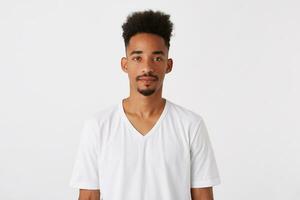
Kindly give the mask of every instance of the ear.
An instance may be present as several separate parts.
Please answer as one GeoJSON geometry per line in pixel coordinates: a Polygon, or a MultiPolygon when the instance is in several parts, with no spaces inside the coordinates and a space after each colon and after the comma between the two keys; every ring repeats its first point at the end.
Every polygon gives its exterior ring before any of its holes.
{"type": "Polygon", "coordinates": [[[127,73],[127,58],[126,57],[122,57],[121,60],[121,67],[123,71],[127,73]]]}
{"type": "Polygon", "coordinates": [[[166,73],[168,73],[172,71],[173,63],[173,61],[170,57],[167,61],[167,66],[166,73]]]}

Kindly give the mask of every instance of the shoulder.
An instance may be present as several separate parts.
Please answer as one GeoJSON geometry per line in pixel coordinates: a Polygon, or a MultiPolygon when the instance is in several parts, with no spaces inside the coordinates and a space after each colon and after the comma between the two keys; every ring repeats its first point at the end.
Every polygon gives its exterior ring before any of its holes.
{"type": "Polygon", "coordinates": [[[206,129],[200,129],[206,126],[205,125],[202,115],[197,112],[190,109],[184,106],[177,104],[173,102],[170,102],[170,109],[171,113],[169,116],[171,117],[171,121],[174,122],[175,126],[179,126],[184,127],[185,132],[187,137],[190,145],[197,134],[197,133],[201,133],[202,136],[204,130],[206,129]]]}
{"type": "Polygon", "coordinates": [[[193,124],[197,124],[203,122],[203,118],[202,115],[197,112],[190,109],[184,106],[178,104],[171,101],[169,101],[170,108],[172,115],[174,115],[182,120],[187,123],[193,125],[193,124]]]}
{"type": "Polygon", "coordinates": [[[113,103],[115,104],[111,104],[108,106],[94,112],[88,116],[84,121],[95,122],[100,125],[101,124],[109,121],[115,119],[117,114],[118,114],[118,103],[113,103]]]}

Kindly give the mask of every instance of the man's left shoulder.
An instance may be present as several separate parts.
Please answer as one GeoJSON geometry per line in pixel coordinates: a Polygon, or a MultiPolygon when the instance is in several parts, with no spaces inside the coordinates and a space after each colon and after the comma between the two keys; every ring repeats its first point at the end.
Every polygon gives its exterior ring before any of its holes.
{"type": "Polygon", "coordinates": [[[202,115],[195,111],[185,106],[177,104],[178,103],[170,102],[171,104],[172,109],[175,114],[183,120],[192,124],[201,122],[203,119],[202,115]]]}

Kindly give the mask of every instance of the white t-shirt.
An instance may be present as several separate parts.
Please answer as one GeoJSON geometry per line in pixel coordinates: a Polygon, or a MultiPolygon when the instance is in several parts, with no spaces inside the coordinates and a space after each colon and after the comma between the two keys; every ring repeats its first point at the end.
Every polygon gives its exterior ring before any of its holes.
{"type": "Polygon", "coordinates": [[[166,103],[163,111],[158,120],[149,132],[144,136],[136,130],[127,117],[123,109],[122,100],[116,104],[95,113],[84,121],[77,157],[73,170],[70,182],[71,187],[83,189],[100,189],[101,196],[101,200],[191,200],[190,188],[197,188],[213,186],[221,183],[216,162],[205,124],[201,116],[190,110],[176,104],[166,99],[166,103]]]}

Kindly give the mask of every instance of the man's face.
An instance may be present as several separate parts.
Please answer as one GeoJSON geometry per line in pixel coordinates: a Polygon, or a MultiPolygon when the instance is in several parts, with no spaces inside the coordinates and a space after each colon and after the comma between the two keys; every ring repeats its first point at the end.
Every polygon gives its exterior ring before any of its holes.
{"type": "Polygon", "coordinates": [[[157,35],[148,33],[139,33],[133,36],[132,36],[127,47],[126,52],[126,59],[124,56],[121,61],[122,68],[128,75],[130,82],[130,87],[134,90],[145,96],[149,96],[162,89],[163,82],[165,74],[170,72],[172,69],[172,59],[168,59],[168,49],[164,42],[163,38],[157,35]]]}

